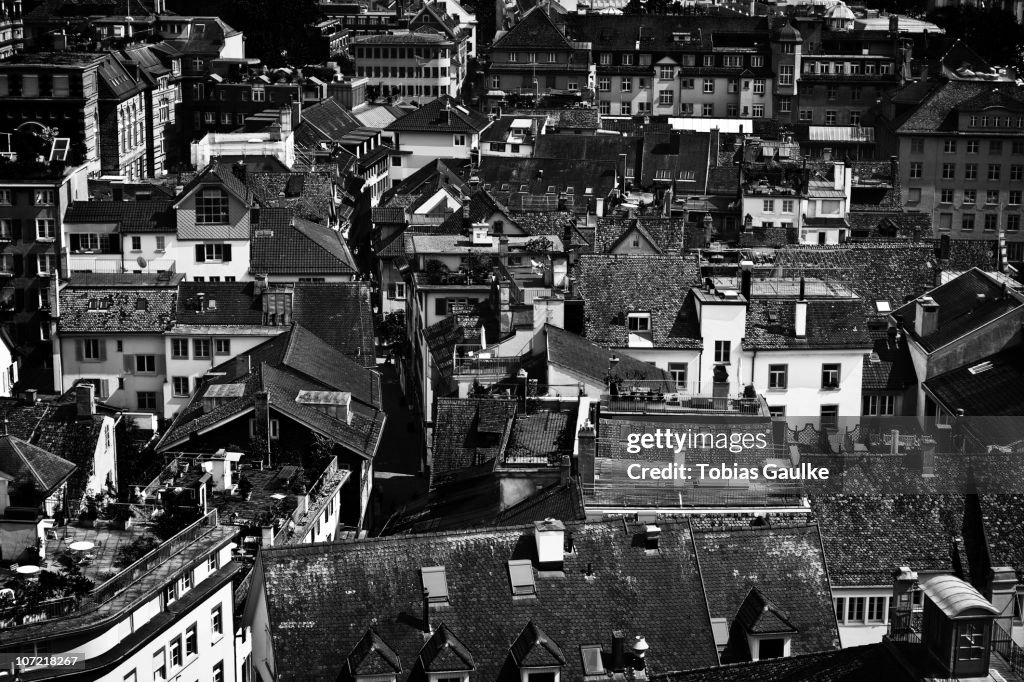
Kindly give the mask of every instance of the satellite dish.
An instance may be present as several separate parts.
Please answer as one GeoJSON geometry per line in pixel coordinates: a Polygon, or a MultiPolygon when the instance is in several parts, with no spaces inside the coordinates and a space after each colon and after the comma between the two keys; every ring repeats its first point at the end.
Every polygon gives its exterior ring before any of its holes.
{"type": "Polygon", "coordinates": [[[148,267],[147,266],[147,261],[143,256],[139,256],[137,259],[137,264],[142,268],[148,267]]]}

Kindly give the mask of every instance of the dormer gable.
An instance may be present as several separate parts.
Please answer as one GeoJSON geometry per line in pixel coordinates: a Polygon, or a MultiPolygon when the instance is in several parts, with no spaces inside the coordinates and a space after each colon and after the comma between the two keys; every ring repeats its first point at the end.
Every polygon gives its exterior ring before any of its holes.
{"type": "Polygon", "coordinates": [[[509,649],[509,656],[513,665],[518,669],[522,682],[540,678],[558,680],[562,669],[566,664],[566,658],[560,647],[554,642],[531,620],[524,628],[509,649]]]}
{"type": "Polygon", "coordinates": [[[476,669],[476,664],[471,653],[446,625],[441,623],[431,635],[424,645],[419,654],[417,662],[428,680],[435,682],[440,679],[447,679],[451,678],[467,680],[470,673],[476,669]]]}
{"type": "Polygon", "coordinates": [[[399,656],[374,630],[368,629],[353,649],[346,660],[346,664],[350,678],[354,682],[361,682],[371,680],[394,680],[403,670],[399,656]]]}

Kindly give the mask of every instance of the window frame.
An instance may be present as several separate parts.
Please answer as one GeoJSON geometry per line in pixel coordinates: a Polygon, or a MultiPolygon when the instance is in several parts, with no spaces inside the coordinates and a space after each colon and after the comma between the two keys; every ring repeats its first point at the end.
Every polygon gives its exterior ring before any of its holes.
{"type": "Polygon", "coordinates": [[[842,363],[822,363],[821,370],[821,390],[838,390],[840,387],[842,367],[842,363]],[[834,379],[830,378],[834,375],[834,379]]]}
{"type": "Polygon", "coordinates": [[[788,390],[788,364],[781,363],[779,364],[770,364],[768,367],[768,386],[769,390],[788,390]]]}
{"type": "Polygon", "coordinates": [[[715,364],[719,364],[726,365],[731,364],[731,340],[714,340],[714,360],[715,364]]]}
{"type": "Polygon", "coordinates": [[[227,191],[219,187],[203,187],[195,195],[195,220],[198,225],[218,225],[227,224],[230,219],[230,201],[227,191]]]}

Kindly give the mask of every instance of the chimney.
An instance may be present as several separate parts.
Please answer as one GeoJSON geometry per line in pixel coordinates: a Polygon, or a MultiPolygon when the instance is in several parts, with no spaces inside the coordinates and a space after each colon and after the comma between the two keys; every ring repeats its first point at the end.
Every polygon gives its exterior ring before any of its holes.
{"type": "Polygon", "coordinates": [[[77,413],[78,417],[87,417],[95,415],[95,388],[93,384],[89,383],[83,383],[76,386],[75,392],[77,413]]]}
{"type": "Polygon", "coordinates": [[[937,328],[939,305],[929,296],[922,296],[915,301],[916,306],[915,317],[915,331],[921,339],[935,332],[937,328]]]}
{"type": "Polygon", "coordinates": [[[808,303],[805,298],[805,280],[801,277],[800,282],[799,300],[795,304],[794,333],[797,338],[802,338],[806,337],[807,329],[807,317],[808,303]]]}
{"type": "Polygon", "coordinates": [[[37,389],[26,389],[23,394],[25,404],[30,405],[30,406],[35,405],[38,399],[38,393],[37,389]]]}
{"type": "Polygon", "coordinates": [[[644,535],[645,549],[649,551],[655,551],[659,549],[659,543],[661,530],[657,525],[649,524],[644,526],[644,535]]]}
{"type": "Polygon", "coordinates": [[[124,188],[122,180],[112,180],[110,184],[111,190],[112,201],[121,202],[125,200],[124,195],[124,188]]]}
{"type": "Polygon", "coordinates": [[[235,358],[235,374],[236,378],[245,377],[251,372],[251,359],[249,354],[243,354],[245,355],[240,355],[235,358]]]}
{"type": "Polygon", "coordinates": [[[423,614],[422,618],[424,633],[429,634],[432,632],[430,621],[430,609],[429,590],[424,586],[422,597],[422,604],[423,614]]]}
{"type": "Polygon", "coordinates": [[[489,225],[486,223],[473,223],[471,229],[472,244],[475,246],[493,246],[493,241],[488,233],[489,225]]]}
{"type": "Polygon", "coordinates": [[[595,213],[597,217],[604,217],[605,211],[605,198],[595,198],[595,213]]]}
{"type": "Polygon", "coordinates": [[[844,191],[845,189],[846,166],[844,161],[838,160],[834,162],[834,169],[833,173],[834,177],[833,184],[835,190],[844,191]]]}
{"type": "Polygon", "coordinates": [[[578,467],[583,487],[593,486],[595,481],[596,437],[596,429],[589,419],[580,427],[577,437],[578,441],[578,467]]]}
{"type": "MultiPolygon", "coordinates": [[[[212,460],[209,464],[208,470],[211,474],[213,481],[214,490],[219,491],[230,491],[233,486],[233,468],[227,452],[222,448],[216,454],[217,459],[212,460]]],[[[237,455],[239,453],[231,453],[237,455]]]]}
{"type": "Polygon", "coordinates": [[[740,262],[741,270],[741,293],[748,303],[751,301],[752,295],[752,272],[753,262],[745,260],[740,262]]]}
{"type": "Polygon", "coordinates": [[[566,455],[561,458],[559,465],[560,485],[564,486],[569,484],[572,478],[571,463],[571,456],[566,455]]]}
{"type": "Polygon", "coordinates": [[[550,567],[554,570],[560,570],[564,559],[565,527],[561,521],[550,518],[534,522],[536,548],[539,568],[550,567]]]}
{"type": "Polygon", "coordinates": [[[898,38],[899,32],[899,16],[896,14],[890,14],[889,19],[889,32],[892,34],[891,37],[898,38]]]}
{"type": "Polygon", "coordinates": [[[243,184],[247,182],[247,169],[244,161],[240,160],[232,165],[232,171],[233,175],[239,179],[243,184]]]}
{"type": "Polygon", "coordinates": [[[620,673],[624,672],[626,667],[625,652],[625,637],[623,631],[615,630],[612,634],[611,669],[613,673],[620,673]]]}

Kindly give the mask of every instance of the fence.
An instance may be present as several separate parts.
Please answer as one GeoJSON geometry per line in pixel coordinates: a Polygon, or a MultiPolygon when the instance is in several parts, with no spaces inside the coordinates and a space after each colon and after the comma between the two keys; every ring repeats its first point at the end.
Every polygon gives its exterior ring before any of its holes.
{"type": "MultiPolygon", "coordinates": [[[[1000,625],[998,621],[993,625],[993,633],[991,643],[992,650],[1000,655],[1006,662],[1014,673],[1020,674],[1024,674],[1024,650],[1014,642],[1009,631],[1000,625]]],[[[1012,622],[1006,624],[1010,626],[1012,622]]]]}
{"type": "Polygon", "coordinates": [[[586,484],[581,487],[587,506],[665,508],[722,507],[749,506],[765,507],[797,505],[804,489],[799,482],[784,482],[747,488],[723,486],[670,485],[636,484],[618,482],[605,484],[586,484]]]}
{"type": "Polygon", "coordinates": [[[0,610],[0,629],[38,622],[71,614],[77,610],[78,600],[74,597],[64,597],[59,599],[47,600],[35,605],[23,606],[0,610]]]}

